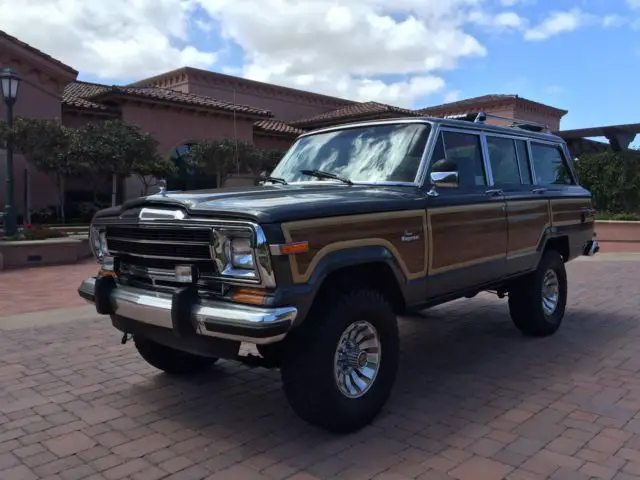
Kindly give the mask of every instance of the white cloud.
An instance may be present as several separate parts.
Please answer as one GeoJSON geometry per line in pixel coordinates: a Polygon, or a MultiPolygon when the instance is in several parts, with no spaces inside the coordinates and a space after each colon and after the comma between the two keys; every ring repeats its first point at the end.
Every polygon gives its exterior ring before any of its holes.
{"type": "Polygon", "coordinates": [[[444,103],[451,103],[457,101],[461,98],[461,91],[457,90],[453,90],[448,92],[444,95],[444,103]]]}
{"type": "Polygon", "coordinates": [[[229,0],[200,0],[205,10],[220,22],[225,38],[238,44],[245,53],[245,77],[362,100],[374,100],[410,107],[415,100],[438,91],[445,86],[439,75],[441,71],[455,68],[461,59],[486,55],[486,49],[464,29],[468,10],[477,8],[482,0],[450,0],[438,2],[419,0],[352,0],[340,3],[330,0],[260,0],[260,11],[270,14],[256,14],[256,2],[229,0]],[[405,74],[410,80],[394,80],[405,74]]]}
{"type": "Polygon", "coordinates": [[[627,4],[628,4],[630,8],[635,9],[640,9],[640,0],[627,0],[627,4]]]}
{"type": "Polygon", "coordinates": [[[215,52],[200,50],[189,44],[189,20],[195,4],[193,0],[112,0],[108,2],[101,0],[22,0],[18,7],[16,2],[0,1],[0,29],[22,40],[85,73],[104,78],[120,78],[143,77],[160,73],[187,64],[198,67],[211,67],[217,58],[215,52]]]}
{"type": "Polygon", "coordinates": [[[538,25],[529,29],[525,33],[525,39],[531,41],[541,41],[560,34],[573,31],[591,22],[593,17],[581,11],[580,9],[575,8],[571,10],[562,12],[557,11],[552,13],[538,25]]]}
{"type": "Polygon", "coordinates": [[[470,22],[490,29],[494,31],[517,30],[522,30],[527,24],[527,20],[523,18],[514,12],[502,12],[496,15],[480,10],[475,10],[470,13],[468,18],[470,22]]]}

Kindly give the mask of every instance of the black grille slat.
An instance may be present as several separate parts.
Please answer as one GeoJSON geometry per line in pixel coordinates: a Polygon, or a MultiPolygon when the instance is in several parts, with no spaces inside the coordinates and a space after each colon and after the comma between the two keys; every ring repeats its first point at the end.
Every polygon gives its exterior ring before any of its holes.
{"type": "Polygon", "coordinates": [[[119,240],[111,239],[107,239],[107,244],[110,251],[132,255],[147,256],[151,258],[158,257],[172,258],[177,260],[184,258],[185,260],[198,259],[206,260],[211,258],[210,248],[205,245],[187,245],[160,243],[147,244],[145,243],[135,243],[119,240]]]}
{"type": "Polygon", "coordinates": [[[145,228],[114,226],[108,226],[106,230],[107,242],[109,238],[128,239],[140,241],[161,242],[169,242],[182,243],[186,242],[195,243],[210,244],[212,237],[212,231],[209,229],[184,229],[156,228],[145,228]]]}

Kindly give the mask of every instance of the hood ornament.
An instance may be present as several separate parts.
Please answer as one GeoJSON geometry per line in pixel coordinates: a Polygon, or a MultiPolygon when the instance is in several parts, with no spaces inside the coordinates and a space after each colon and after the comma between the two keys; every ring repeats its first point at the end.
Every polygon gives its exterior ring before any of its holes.
{"type": "Polygon", "coordinates": [[[168,196],[167,195],[167,193],[166,189],[167,185],[166,180],[163,179],[158,182],[159,188],[159,190],[158,194],[164,197],[168,196]]]}

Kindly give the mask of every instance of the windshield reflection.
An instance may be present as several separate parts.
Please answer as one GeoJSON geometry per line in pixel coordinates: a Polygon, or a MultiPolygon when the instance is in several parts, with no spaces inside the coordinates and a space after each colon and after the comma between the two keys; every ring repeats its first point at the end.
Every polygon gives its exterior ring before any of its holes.
{"type": "Polygon", "coordinates": [[[357,127],[306,136],[301,138],[293,145],[270,175],[281,178],[289,182],[314,181],[332,181],[328,180],[311,179],[299,171],[304,170],[317,170],[330,173],[355,182],[414,182],[430,131],[430,125],[421,123],[399,123],[393,124],[374,125],[357,127]]]}

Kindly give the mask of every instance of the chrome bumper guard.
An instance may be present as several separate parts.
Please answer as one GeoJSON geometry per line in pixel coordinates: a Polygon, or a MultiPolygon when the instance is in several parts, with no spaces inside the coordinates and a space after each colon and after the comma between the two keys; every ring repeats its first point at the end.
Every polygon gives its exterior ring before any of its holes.
{"type": "Polygon", "coordinates": [[[264,308],[217,301],[199,299],[195,302],[187,301],[186,310],[184,305],[180,305],[176,295],[140,289],[128,286],[116,285],[106,291],[107,299],[96,299],[96,289],[98,294],[106,289],[96,288],[96,282],[104,279],[92,277],[83,281],[78,289],[79,295],[90,303],[96,304],[98,313],[107,313],[130,319],[152,326],[176,330],[176,322],[192,325],[196,335],[259,344],[268,344],[278,342],[286,336],[297,315],[297,309],[293,307],[264,308]],[[101,311],[99,305],[108,305],[108,312],[101,311]]]}
{"type": "Polygon", "coordinates": [[[597,240],[589,240],[585,246],[583,251],[583,255],[588,256],[593,256],[597,253],[598,253],[600,248],[598,243],[597,240]]]}

